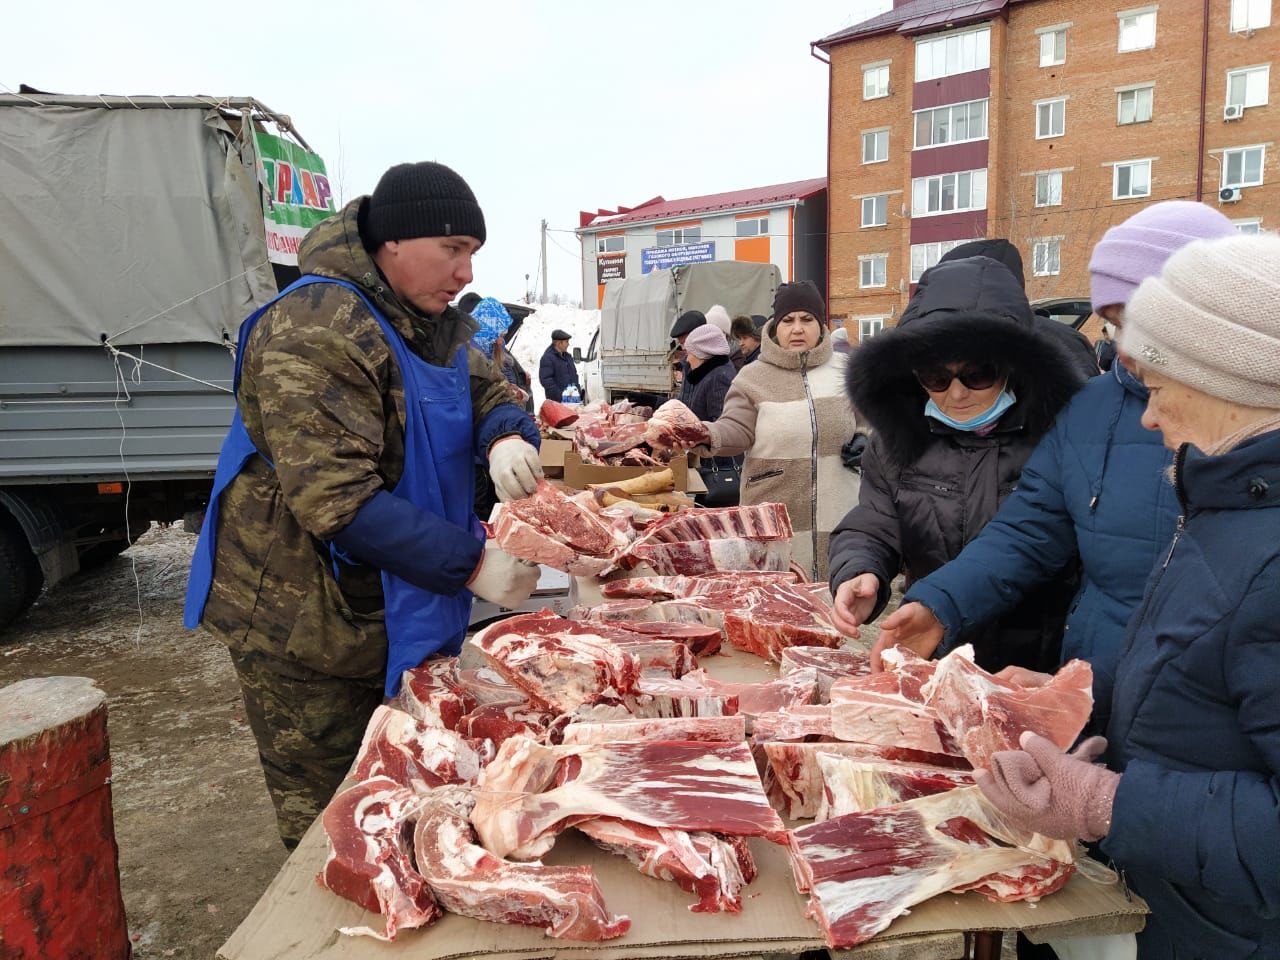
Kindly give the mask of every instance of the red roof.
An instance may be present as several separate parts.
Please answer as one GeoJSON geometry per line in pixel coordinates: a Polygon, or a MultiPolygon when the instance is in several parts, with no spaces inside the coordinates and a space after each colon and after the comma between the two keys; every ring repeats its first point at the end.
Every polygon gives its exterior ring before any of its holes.
{"type": "Polygon", "coordinates": [[[888,11],[814,42],[814,46],[824,49],[849,41],[892,32],[909,35],[936,31],[989,19],[1004,12],[1010,0],[906,0],[888,11]]]}
{"type": "Polygon", "coordinates": [[[595,214],[583,210],[580,216],[580,227],[592,230],[605,229],[633,223],[690,217],[713,212],[763,206],[768,204],[808,198],[827,188],[826,177],[817,178],[762,187],[667,201],[660,196],[633,208],[622,207],[617,211],[599,210],[595,214]]]}

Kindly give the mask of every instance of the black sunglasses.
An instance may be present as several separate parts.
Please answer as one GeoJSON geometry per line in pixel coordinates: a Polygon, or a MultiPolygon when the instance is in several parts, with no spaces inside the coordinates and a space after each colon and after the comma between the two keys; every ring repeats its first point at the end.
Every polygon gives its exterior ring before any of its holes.
{"type": "Polygon", "coordinates": [[[954,373],[943,366],[914,371],[915,377],[924,389],[930,392],[941,393],[949,389],[953,379],[959,379],[963,386],[971,390],[985,390],[997,384],[1003,377],[1003,371],[995,363],[976,363],[963,365],[960,370],[954,373]]]}

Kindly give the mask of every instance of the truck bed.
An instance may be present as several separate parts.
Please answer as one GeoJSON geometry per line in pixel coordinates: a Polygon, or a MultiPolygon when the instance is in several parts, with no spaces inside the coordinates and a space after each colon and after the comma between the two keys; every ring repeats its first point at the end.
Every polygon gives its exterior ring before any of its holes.
{"type": "Polygon", "coordinates": [[[230,391],[235,361],[225,346],[188,343],[120,347],[121,351],[217,385],[208,386],[143,365],[136,375],[133,361],[118,358],[123,380],[118,380],[116,364],[104,349],[91,347],[0,347],[0,484],[33,484],[121,479],[126,472],[134,480],[212,477],[219,451],[234,409],[230,391]]]}

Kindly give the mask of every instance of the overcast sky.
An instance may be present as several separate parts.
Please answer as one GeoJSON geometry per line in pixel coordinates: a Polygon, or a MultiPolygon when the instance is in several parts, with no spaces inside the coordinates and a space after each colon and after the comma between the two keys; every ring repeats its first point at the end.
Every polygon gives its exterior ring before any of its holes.
{"type": "Polygon", "coordinates": [[[455,167],[472,185],[486,214],[489,240],[477,259],[474,290],[508,300],[523,298],[526,272],[536,284],[540,220],[549,221],[549,292],[581,298],[577,212],[639,203],[657,194],[672,199],[825,175],[827,67],[810,56],[809,43],[888,8],[890,0],[690,0],[679,4],[562,0],[520,3],[495,0],[388,2],[365,6],[334,2],[234,4],[216,7],[198,4],[76,1],[25,5],[0,31],[0,85],[15,91],[20,83],[59,93],[250,95],[292,118],[298,130],[325,160],[336,189],[349,198],[372,190],[383,170],[397,162],[433,159],[455,167]]]}

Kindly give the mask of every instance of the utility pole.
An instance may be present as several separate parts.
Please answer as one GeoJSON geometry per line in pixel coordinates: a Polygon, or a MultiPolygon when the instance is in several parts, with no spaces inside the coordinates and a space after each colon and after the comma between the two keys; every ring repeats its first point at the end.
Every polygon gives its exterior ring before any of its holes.
{"type": "Polygon", "coordinates": [[[530,276],[527,272],[525,275],[525,303],[530,305],[533,301],[533,294],[529,282],[530,276]]]}
{"type": "Polygon", "coordinates": [[[545,303],[548,297],[548,285],[547,246],[547,222],[544,218],[541,222],[541,268],[542,296],[540,302],[545,303]]]}

